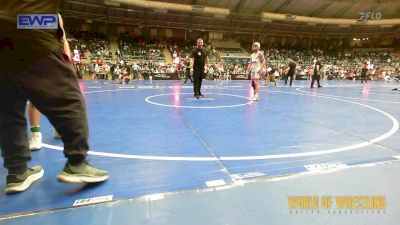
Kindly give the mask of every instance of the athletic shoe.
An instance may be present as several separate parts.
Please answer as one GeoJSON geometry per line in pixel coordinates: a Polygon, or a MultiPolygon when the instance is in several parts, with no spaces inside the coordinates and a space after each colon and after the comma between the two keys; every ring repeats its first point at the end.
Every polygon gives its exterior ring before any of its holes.
{"type": "Polygon", "coordinates": [[[259,101],[259,94],[257,94],[259,93],[255,94],[251,97],[250,98],[251,101],[259,101]]]}
{"type": "Polygon", "coordinates": [[[200,99],[199,95],[194,95],[194,97],[192,98],[199,99],[200,99]]]}
{"type": "Polygon", "coordinates": [[[7,176],[6,181],[7,179],[6,184],[5,193],[8,194],[20,192],[22,192],[29,188],[32,184],[43,176],[44,172],[43,168],[40,166],[34,166],[34,167],[27,169],[24,173],[16,175],[15,174],[11,174],[7,176]]]}
{"type": "Polygon", "coordinates": [[[75,166],[68,163],[66,164],[64,168],[58,176],[58,181],[62,182],[73,183],[97,183],[102,182],[108,179],[109,175],[108,171],[98,169],[90,165],[86,162],[84,162],[80,164],[75,166]]]}
{"type": "Polygon", "coordinates": [[[29,149],[32,151],[36,151],[41,149],[42,147],[42,134],[39,132],[32,132],[32,136],[29,144],[29,149]]]}
{"type": "Polygon", "coordinates": [[[394,91],[399,89],[397,88],[395,88],[391,90],[393,90],[394,91]]]}

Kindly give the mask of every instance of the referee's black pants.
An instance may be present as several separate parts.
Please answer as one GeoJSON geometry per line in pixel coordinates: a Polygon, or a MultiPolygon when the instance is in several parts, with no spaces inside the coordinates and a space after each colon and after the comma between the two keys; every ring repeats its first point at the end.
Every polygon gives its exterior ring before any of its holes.
{"type": "Polygon", "coordinates": [[[313,74],[311,83],[310,87],[313,88],[314,82],[317,81],[318,87],[321,87],[320,82],[320,75],[314,75],[313,74]]]}
{"type": "Polygon", "coordinates": [[[364,80],[367,84],[367,76],[365,75],[361,75],[361,82],[362,84],[364,80]]]}
{"type": "Polygon", "coordinates": [[[194,82],[193,87],[194,85],[194,95],[201,95],[201,89],[202,81],[204,74],[204,70],[194,69],[193,74],[194,82]]]}

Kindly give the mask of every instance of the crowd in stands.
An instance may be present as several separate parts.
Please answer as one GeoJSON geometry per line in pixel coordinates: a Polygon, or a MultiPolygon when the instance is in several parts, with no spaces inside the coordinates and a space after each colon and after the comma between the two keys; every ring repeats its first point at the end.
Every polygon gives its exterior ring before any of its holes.
{"type": "MultiPolygon", "coordinates": [[[[262,50],[265,55],[267,67],[274,69],[278,72],[280,78],[282,79],[288,66],[288,58],[292,59],[297,63],[296,71],[297,79],[311,79],[314,64],[316,59],[322,59],[323,63],[323,79],[354,79],[360,75],[362,67],[367,63],[369,70],[369,78],[373,80],[390,80],[400,75],[400,53],[381,52],[377,53],[373,52],[369,53],[364,52],[338,51],[326,51],[320,49],[306,50],[280,49],[272,48],[262,50]]],[[[233,62],[225,62],[219,58],[219,60],[210,60],[210,64],[207,73],[209,79],[226,79],[232,74],[244,74],[247,67],[247,63],[233,62]]],[[[173,56],[183,56],[185,57],[189,55],[194,46],[186,46],[180,47],[177,45],[170,45],[168,47],[173,56]]],[[[208,49],[216,49],[209,45],[208,49]]],[[[211,55],[216,51],[211,51],[210,54],[211,55]]],[[[250,51],[246,54],[250,55],[250,51]]],[[[225,55],[229,56],[229,53],[225,55]]]]}
{"type": "MultiPolygon", "coordinates": [[[[334,79],[338,80],[343,79],[354,79],[359,76],[363,65],[367,63],[370,69],[368,73],[370,79],[375,80],[388,80],[399,79],[400,71],[400,64],[398,56],[387,53],[371,54],[345,53],[346,56],[343,55],[338,58],[327,54],[319,54],[318,56],[323,59],[323,71],[322,78],[330,80],[334,79]]],[[[102,60],[94,60],[88,68],[92,79],[111,79],[120,81],[122,77],[129,76],[129,80],[134,79],[149,79],[149,75],[160,73],[179,73],[181,78],[187,66],[188,59],[184,58],[179,65],[168,65],[163,61],[151,61],[144,59],[125,62],[125,60],[102,63],[102,60]]],[[[284,79],[285,71],[287,67],[287,58],[293,58],[297,64],[296,79],[310,79],[313,69],[313,61],[317,55],[306,53],[296,53],[293,55],[294,51],[279,51],[275,49],[266,51],[266,65],[277,71],[276,75],[278,75],[280,79],[284,79]]],[[[233,74],[245,74],[247,67],[247,63],[231,63],[220,62],[216,63],[210,63],[207,72],[207,79],[222,80],[226,79],[233,74]]]]}
{"type": "MultiPolygon", "coordinates": [[[[270,49],[265,51],[267,67],[276,70],[280,79],[283,79],[288,64],[286,59],[290,58],[294,59],[297,65],[296,70],[296,79],[310,79],[312,74],[314,61],[317,56],[323,59],[323,73],[322,78],[330,80],[334,79],[338,80],[343,79],[354,79],[358,77],[364,64],[368,64],[370,69],[368,73],[370,79],[375,80],[390,80],[394,79],[400,75],[400,62],[398,56],[390,53],[372,53],[368,54],[362,53],[342,53],[335,56],[316,51],[297,52],[290,50],[284,50],[270,49]]],[[[144,59],[130,63],[111,62],[107,66],[111,68],[120,68],[121,72],[118,70],[104,69],[111,74],[113,79],[117,79],[122,74],[126,73],[130,75],[130,79],[149,79],[142,74],[167,73],[177,73],[182,74],[187,67],[186,63],[188,59],[183,58],[178,65],[168,65],[163,61],[150,61],[144,59]]],[[[222,61],[210,63],[207,72],[207,79],[222,80],[226,79],[233,74],[245,74],[247,67],[247,63],[227,63],[222,61]]],[[[95,74],[101,74],[101,66],[99,70],[95,69],[99,61],[95,61],[93,68],[95,74]]],[[[95,75],[93,78],[98,77],[104,77],[95,75]]]]}
{"type": "Polygon", "coordinates": [[[348,51],[324,51],[319,49],[309,50],[304,50],[266,49],[265,54],[268,63],[271,67],[278,68],[282,73],[287,66],[287,59],[290,58],[296,62],[297,66],[297,75],[306,79],[310,77],[316,58],[321,59],[323,63],[323,71],[324,79],[355,79],[360,73],[363,66],[367,64],[369,69],[369,78],[375,80],[387,80],[399,74],[400,60],[398,53],[381,52],[377,53],[371,52],[373,53],[360,52],[360,53],[348,51]]]}
{"type": "MultiPolygon", "coordinates": [[[[91,63],[87,65],[82,65],[77,69],[83,74],[89,72],[91,79],[108,79],[121,80],[125,77],[131,79],[149,79],[149,74],[166,73],[178,73],[181,77],[188,66],[188,60],[194,45],[175,42],[162,42],[155,38],[145,41],[139,37],[126,33],[120,35],[118,41],[118,49],[114,58],[108,40],[105,35],[97,33],[84,31],[69,31],[71,49],[78,49],[83,59],[89,59],[91,63]],[[168,49],[173,59],[173,64],[167,66],[163,52],[164,47],[168,49]]],[[[400,74],[400,53],[386,51],[382,52],[356,52],[348,50],[324,50],[317,48],[308,50],[276,48],[263,49],[267,66],[276,71],[276,75],[283,79],[288,63],[289,58],[294,60],[296,64],[296,79],[310,79],[316,58],[322,59],[323,69],[323,79],[354,79],[359,76],[363,66],[367,64],[369,69],[368,74],[371,80],[390,80],[397,79],[400,74]]],[[[227,79],[233,74],[245,74],[247,66],[246,59],[241,60],[225,61],[224,58],[236,51],[227,49],[216,49],[212,44],[204,45],[209,54],[209,67],[206,71],[208,79],[214,79],[218,80],[227,79]]],[[[250,51],[243,53],[249,55],[250,51]]]]}
{"type": "Polygon", "coordinates": [[[98,33],[86,31],[68,31],[68,39],[71,48],[79,50],[81,57],[87,59],[99,58],[112,59],[112,53],[109,42],[105,35],[98,33]]]}
{"type": "Polygon", "coordinates": [[[87,72],[89,73],[90,79],[98,79],[115,80],[119,83],[126,83],[133,79],[151,79],[150,75],[151,76],[157,74],[164,74],[166,73],[171,74],[180,72],[172,65],[168,65],[161,61],[159,62],[145,60],[137,61],[128,61],[122,60],[118,61],[114,60],[110,61],[97,60],[93,60],[87,65],[80,65],[78,71],[83,74],[87,72]]]}
{"type": "Polygon", "coordinates": [[[129,33],[124,33],[120,34],[119,41],[119,45],[120,57],[125,60],[145,60],[162,61],[166,59],[162,51],[163,47],[159,39],[154,38],[148,41],[145,41],[138,37],[129,33]]]}
{"type": "MultiPolygon", "coordinates": [[[[173,58],[174,59],[178,57],[181,59],[184,59],[189,57],[192,51],[195,46],[193,45],[181,43],[176,44],[176,42],[172,44],[168,44],[167,47],[173,58]]],[[[215,48],[212,44],[208,44],[204,46],[207,48],[209,60],[210,63],[217,63],[222,62],[221,53],[220,51],[215,48]]]]}
{"type": "MultiPolygon", "coordinates": [[[[319,49],[309,50],[277,49],[272,49],[263,49],[265,56],[267,68],[277,71],[276,75],[283,79],[288,66],[288,58],[293,59],[296,64],[296,79],[311,79],[314,66],[315,60],[321,59],[323,63],[322,78],[327,80],[354,79],[358,78],[364,65],[369,66],[368,75],[371,80],[386,80],[399,79],[395,77],[400,76],[400,53],[381,52],[377,53],[368,53],[362,52],[360,53],[348,51],[329,51],[325,52],[319,49]]],[[[231,74],[241,74],[245,73],[247,67],[247,63],[222,63],[211,63],[208,73],[209,79],[223,79],[231,74]]]]}

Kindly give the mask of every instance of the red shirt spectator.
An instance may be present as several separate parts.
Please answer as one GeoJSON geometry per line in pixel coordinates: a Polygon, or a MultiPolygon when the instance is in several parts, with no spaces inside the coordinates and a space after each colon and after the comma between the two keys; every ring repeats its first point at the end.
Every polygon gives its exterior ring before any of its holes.
{"type": "Polygon", "coordinates": [[[102,58],[98,59],[97,58],[96,64],[98,64],[100,66],[104,64],[103,60],[102,59],[102,58]]]}

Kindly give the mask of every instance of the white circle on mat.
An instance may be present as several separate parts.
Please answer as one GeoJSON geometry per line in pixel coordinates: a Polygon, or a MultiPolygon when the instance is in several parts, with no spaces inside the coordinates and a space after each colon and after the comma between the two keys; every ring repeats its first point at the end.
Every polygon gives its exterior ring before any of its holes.
{"type": "MultiPolygon", "coordinates": [[[[167,94],[162,94],[150,96],[145,99],[146,102],[150,104],[161,106],[177,108],[191,108],[206,109],[210,109],[229,108],[238,107],[248,105],[252,103],[252,101],[248,98],[243,96],[230,94],[214,93],[203,93],[206,95],[218,95],[235,97],[240,98],[247,100],[247,102],[246,103],[231,105],[210,106],[192,106],[164,104],[155,102],[153,99],[157,97],[164,96],[175,95],[174,93],[171,93],[167,94]]],[[[179,93],[179,95],[193,95],[193,93],[179,93]]],[[[200,101],[202,100],[197,100],[200,101]]]]}
{"type": "MultiPolygon", "coordinates": [[[[357,149],[368,146],[388,138],[398,131],[399,127],[399,123],[396,118],[389,114],[379,109],[360,103],[352,101],[329,96],[320,95],[305,93],[297,93],[281,91],[271,91],[273,92],[307,96],[323,98],[335,100],[349,103],[361,106],[378,112],[389,118],[392,121],[393,125],[391,129],[385,133],[375,138],[359,143],[347,146],[310,152],[306,152],[282,154],[261,155],[255,156],[232,156],[210,157],[202,157],[170,156],[144,155],[123,154],[95,151],[89,151],[88,154],[93,155],[105,157],[135,159],[149,160],[168,161],[234,161],[257,160],[261,160],[283,158],[288,158],[303,157],[321,155],[343,152],[352,150],[357,149]]],[[[59,151],[63,151],[63,147],[59,146],[51,145],[43,143],[43,147],[59,151]]],[[[97,93],[102,91],[96,91],[97,93]]],[[[228,94],[222,94],[225,95],[230,95],[228,94]]],[[[246,98],[241,96],[239,97],[246,98]]]]}

